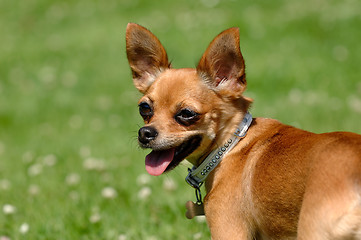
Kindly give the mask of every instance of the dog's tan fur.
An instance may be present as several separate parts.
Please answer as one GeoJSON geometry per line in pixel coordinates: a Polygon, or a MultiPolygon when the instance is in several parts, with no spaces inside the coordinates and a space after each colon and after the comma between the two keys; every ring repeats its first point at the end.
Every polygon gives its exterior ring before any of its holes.
{"type": "MultiPolygon", "coordinates": [[[[285,125],[275,120],[262,118],[255,118],[247,134],[210,174],[206,180],[205,214],[214,240],[225,239],[361,239],[361,136],[353,133],[343,132],[316,134],[285,125]]],[[[154,150],[159,151],[177,147],[192,136],[200,135],[202,140],[198,147],[186,158],[195,165],[199,165],[209,152],[221,145],[229,138],[243,118],[252,101],[242,95],[246,88],[245,69],[243,58],[239,48],[239,31],[235,28],[228,29],[217,36],[211,43],[202,57],[196,69],[172,69],[165,50],[157,38],[146,29],[136,24],[129,24],[126,32],[127,54],[133,76],[134,84],[144,95],[139,102],[150,102],[154,113],[149,119],[145,119],[145,127],[156,129],[157,133],[147,146],[154,150]],[[181,108],[190,108],[199,114],[197,121],[187,126],[177,123],[174,116],[181,108]]]]}

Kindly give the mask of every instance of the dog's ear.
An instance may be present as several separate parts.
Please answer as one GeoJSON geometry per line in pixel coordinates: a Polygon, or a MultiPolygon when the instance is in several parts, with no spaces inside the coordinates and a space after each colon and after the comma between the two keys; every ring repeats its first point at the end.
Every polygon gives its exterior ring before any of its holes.
{"type": "Polygon", "coordinates": [[[245,69],[244,60],[240,50],[239,41],[239,28],[231,28],[224,31],[214,38],[206,50],[198,64],[197,69],[198,72],[202,77],[213,89],[221,94],[221,95],[234,98],[239,98],[246,88],[245,69]]]}
{"type": "Polygon", "coordinates": [[[158,74],[163,70],[170,67],[168,60],[167,54],[164,48],[156,36],[153,35],[150,31],[143,27],[137,24],[133,23],[128,23],[126,31],[126,48],[127,56],[131,70],[132,70],[133,80],[135,86],[140,92],[145,93],[150,86],[155,80],[158,74]]]}

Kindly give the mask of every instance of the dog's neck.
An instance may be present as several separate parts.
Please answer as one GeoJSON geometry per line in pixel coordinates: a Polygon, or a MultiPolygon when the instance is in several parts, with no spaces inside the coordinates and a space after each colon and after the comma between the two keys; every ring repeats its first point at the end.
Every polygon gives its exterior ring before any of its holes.
{"type": "Polygon", "coordinates": [[[186,182],[190,185],[195,188],[199,188],[203,183],[211,171],[215,169],[217,165],[221,162],[223,158],[227,153],[233,149],[233,148],[241,139],[245,137],[249,127],[252,122],[252,116],[250,113],[246,113],[242,121],[239,125],[234,133],[222,146],[217,148],[210,153],[198,167],[195,166],[191,169],[189,169],[189,173],[186,178],[186,182]]]}

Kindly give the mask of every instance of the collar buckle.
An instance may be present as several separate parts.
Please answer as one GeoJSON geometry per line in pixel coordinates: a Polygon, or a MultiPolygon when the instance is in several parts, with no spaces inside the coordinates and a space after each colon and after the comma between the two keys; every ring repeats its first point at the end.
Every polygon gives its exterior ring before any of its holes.
{"type": "Polygon", "coordinates": [[[240,138],[244,138],[246,136],[248,129],[251,124],[252,120],[252,115],[248,113],[244,116],[244,119],[242,120],[241,127],[237,128],[237,129],[234,134],[236,136],[240,138]]]}
{"type": "Polygon", "coordinates": [[[195,176],[192,175],[192,173],[194,169],[192,169],[188,168],[188,172],[189,172],[186,178],[185,179],[188,184],[194,188],[199,189],[201,187],[202,183],[203,182],[198,181],[195,177],[195,176]]]}
{"type": "Polygon", "coordinates": [[[235,131],[234,135],[240,138],[244,138],[246,134],[246,131],[243,131],[243,134],[242,131],[238,128],[236,132],[235,131]]]}

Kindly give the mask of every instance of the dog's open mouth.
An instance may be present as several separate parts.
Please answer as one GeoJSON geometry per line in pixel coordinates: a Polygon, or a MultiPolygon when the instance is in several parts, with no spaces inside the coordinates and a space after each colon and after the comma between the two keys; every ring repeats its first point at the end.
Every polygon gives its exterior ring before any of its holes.
{"type": "Polygon", "coordinates": [[[194,150],[198,148],[202,140],[201,136],[196,135],[187,140],[179,146],[165,150],[156,151],[154,150],[146,156],[145,161],[146,169],[149,174],[156,176],[160,175],[165,172],[170,170],[177,166],[180,162],[193,152],[194,150]]]}

